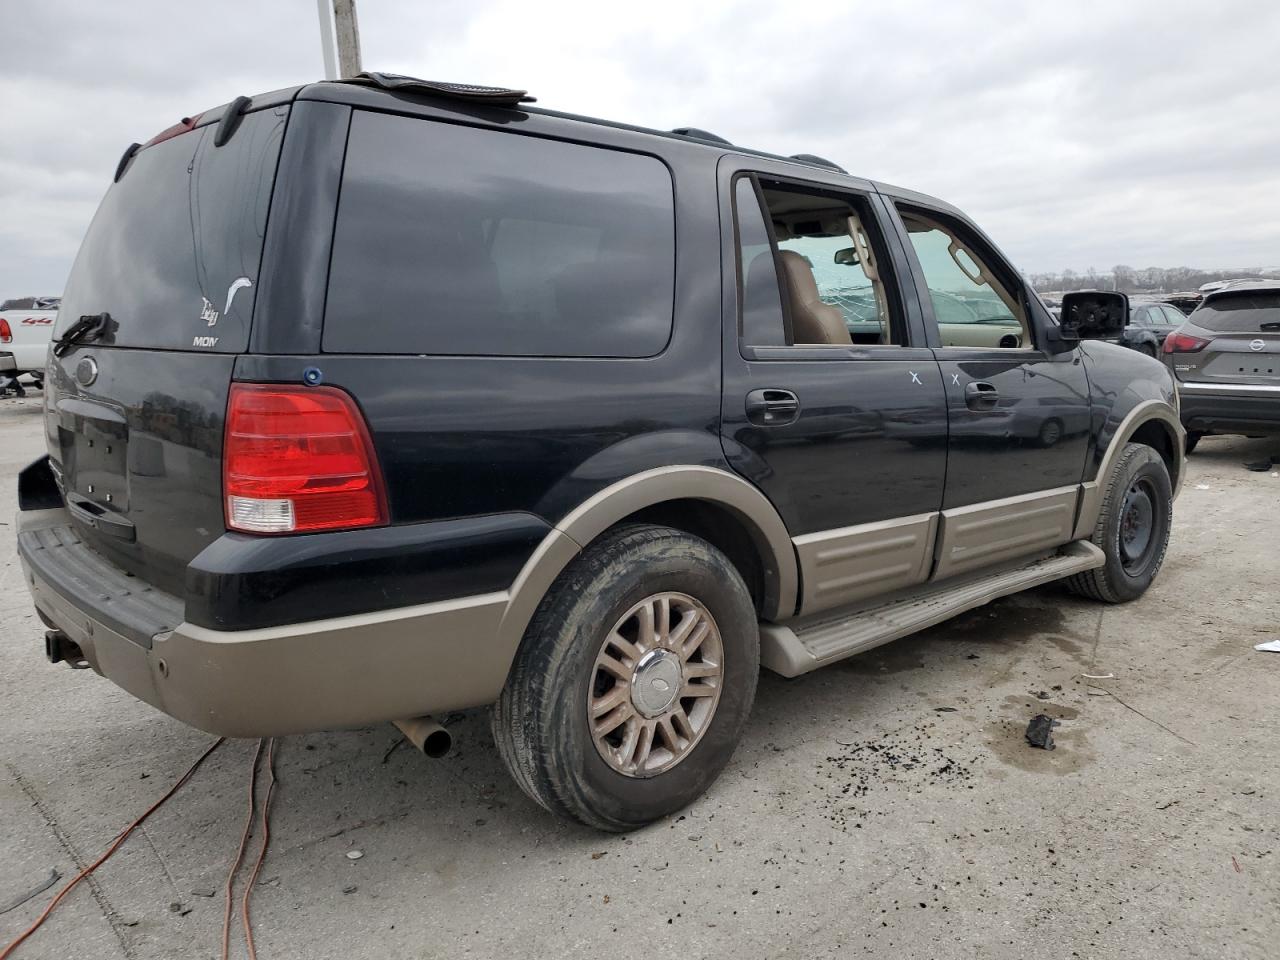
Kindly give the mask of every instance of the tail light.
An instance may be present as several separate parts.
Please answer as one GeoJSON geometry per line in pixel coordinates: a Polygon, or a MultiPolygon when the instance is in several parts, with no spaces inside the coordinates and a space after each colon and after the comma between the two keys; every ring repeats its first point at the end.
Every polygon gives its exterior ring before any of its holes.
{"type": "Polygon", "coordinates": [[[276,385],[232,384],[225,430],[223,480],[227,529],[256,533],[291,533],[358,528],[386,524],[388,517],[382,479],[366,423],[352,397],[337,388],[276,385]]]}
{"type": "Polygon", "coordinates": [[[12,340],[12,332],[8,321],[4,318],[0,316],[0,343],[10,343],[12,340]]]}
{"type": "Polygon", "coordinates": [[[1186,334],[1175,332],[1166,337],[1163,347],[1164,354],[1198,352],[1210,343],[1208,339],[1196,337],[1186,334]]]}

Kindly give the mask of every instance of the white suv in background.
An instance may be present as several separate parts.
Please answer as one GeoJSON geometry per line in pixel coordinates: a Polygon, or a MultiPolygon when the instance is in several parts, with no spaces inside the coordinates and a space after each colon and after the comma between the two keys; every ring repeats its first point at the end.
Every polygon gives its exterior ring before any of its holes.
{"type": "Polygon", "coordinates": [[[30,374],[37,387],[43,387],[46,356],[60,301],[57,297],[30,297],[4,301],[0,306],[0,391],[13,389],[21,395],[24,391],[18,379],[22,374],[30,374]]]}

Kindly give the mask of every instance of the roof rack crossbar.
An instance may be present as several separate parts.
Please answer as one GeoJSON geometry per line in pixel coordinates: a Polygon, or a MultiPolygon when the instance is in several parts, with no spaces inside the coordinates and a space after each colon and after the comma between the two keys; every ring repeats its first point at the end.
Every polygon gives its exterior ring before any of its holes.
{"type": "Polygon", "coordinates": [[[846,175],[847,171],[839,165],[829,160],[813,154],[802,153],[802,154],[791,155],[790,159],[830,169],[846,175]]]}
{"type": "Polygon", "coordinates": [[[673,128],[670,132],[677,135],[693,139],[729,146],[733,145],[730,141],[711,132],[694,127],[673,128]]]}

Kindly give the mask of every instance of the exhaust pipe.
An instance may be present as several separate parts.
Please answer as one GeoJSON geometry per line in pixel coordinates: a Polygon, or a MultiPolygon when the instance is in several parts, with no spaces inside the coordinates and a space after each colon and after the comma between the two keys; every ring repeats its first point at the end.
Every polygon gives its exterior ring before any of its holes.
{"type": "Polygon", "coordinates": [[[426,756],[435,759],[442,758],[450,752],[452,745],[452,736],[447,729],[429,717],[420,717],[403,720],[392,721],[412,745],[426,756]]]}

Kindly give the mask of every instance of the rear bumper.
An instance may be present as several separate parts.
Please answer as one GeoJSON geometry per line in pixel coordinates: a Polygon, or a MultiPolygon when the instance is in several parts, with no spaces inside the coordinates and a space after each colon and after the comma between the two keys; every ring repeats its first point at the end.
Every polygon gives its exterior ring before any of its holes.
{"type": "Polygon", "coordinates": [[[0,375],[11,376],[17,374],[17,363],[12,353],[8,352],[0,352],[0,375]]]}
{"type": "Polygon", "coordinates": [[[498,592],[350,616],[248,630],[215,630],[186,622],[181,601],[125,576],[78,540],[63,509],[25,510],[18,513],[19,553],[26,582],[41,617],[78,644],[92,668],[138,698],[191,725],[221,736],[252,737],[344,728],[487,704],[498,698],[515,648],[498,637],[510,595],[498,592]]]}
{"type": "Polygon", "coordinates": [[[1188,431],[1215,433],[1265,434],[1280,433],[1280,386],[1248,385],[1232,386],[1214,383],[1179,382],[1180,419],[1188,431]]]}

